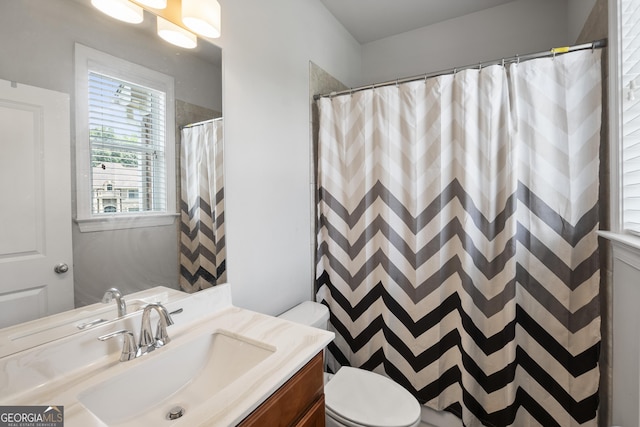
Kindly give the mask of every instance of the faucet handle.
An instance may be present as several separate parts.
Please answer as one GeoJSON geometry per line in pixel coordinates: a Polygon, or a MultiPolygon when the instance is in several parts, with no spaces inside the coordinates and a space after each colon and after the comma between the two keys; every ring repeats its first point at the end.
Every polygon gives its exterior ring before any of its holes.
{"type": "Polygon", "coordinates": [[[121,362],[132,360],[140,355],[140,348],[136,345],[135,338],[133,332],[126,330],[119,330],[114,332],[100,336],[97,340],[105,341],[111,338],[121,335],[123,336],[123,345],[122,352],[120,358],[121,362]]]}
{"type": "Polygon", "coordinates": [[[157,325],[155,338],[156,342],[156,347],[160,347],[170,342],[170,338],[168,337],[167,327],[175,324],[170,314],[163,305],[158,303],[158,309],[159,319],[157,325]]]}
{"type": "Polygon", "coordinates": [[[164,306],[159,303],[150,303],[145,306],[143,310],[139,344],[140,349],[144,353],[152,351],[156,348],[162,347],[170,341],[166,328],[174,323],[170,315],[164,306]],[[152,334],[150,320],[151,310],[157,311],[159,316],[155,337],[152,334]]]}
{"type": "Polygon", "coordinates": [[[142,325],[141,325],[139,341],[139,347],[143,353],[146,353],[154,350],[156,341],[152,334],[151,329],[150,321],[149,317],[146,317],[143,315],[142,325]]]}
{"type": "Polygon", "coordinates": [[[155,339],[156,341],[156,346],[158,347],[162,346],[166,344],[170,341],[167,330],[167,326],[170,326],[174,324],[171,314],[165,311],[165,314],[160,315],[161,319],[164,318],[163,320],[159,320],[157,324],[155,339]]]}

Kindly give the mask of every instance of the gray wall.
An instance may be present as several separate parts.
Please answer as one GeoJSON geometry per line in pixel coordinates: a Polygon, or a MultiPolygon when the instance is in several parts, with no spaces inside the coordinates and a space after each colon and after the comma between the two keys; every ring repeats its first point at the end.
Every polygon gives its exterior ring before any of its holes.
{"type": "MultiPolygon", "coordinates": [[[[593,9],[597,2],[605,5],[605,25],[606,23],[606,1],[590,0],[568,0],[568,24],[567,28],[568,34],[568,40],[573,41],[577,41],[584,30],[585,24],[589,18],[593,9]]],[[[588,32],[592,32],[594,27],[588,26],[588,32]]]]}
{"type": "Polygon", "coordinates": [[[576,40],[570,38],[568,32],[568,9],[566,0],[516,0],[505,4],[369,43],[363,45],[363,71],[360,83],[364,85],[379,82],[483,62],[513,56],[548,50],[553,47],[571,44],[576,40]]]}

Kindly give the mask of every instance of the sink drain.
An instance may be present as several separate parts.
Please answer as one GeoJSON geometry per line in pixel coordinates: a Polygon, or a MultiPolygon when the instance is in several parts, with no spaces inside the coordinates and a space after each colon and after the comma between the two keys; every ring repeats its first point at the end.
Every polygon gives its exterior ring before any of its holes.
{"type": "Polygon", "coordinates": [[[179,406],[175,406],[168,412],[166,416],[168,420],[174,420],[180,418],[184,415],[185,411],[184,407],[179,406]]]}

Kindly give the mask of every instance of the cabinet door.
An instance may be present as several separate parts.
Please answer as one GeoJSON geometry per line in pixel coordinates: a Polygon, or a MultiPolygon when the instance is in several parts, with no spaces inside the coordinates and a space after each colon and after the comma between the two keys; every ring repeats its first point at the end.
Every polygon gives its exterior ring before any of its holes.
{"type": "Polygon", "coordinates": [[[296,427],[325,427],[325,403],[324,396],[323,394],[296,425],[296,427]]]}
{"type": "MultiPolygon", "coordinates": [[[[243,427],[266,427],[283,427],[296,426],[316,404],[323,395],[323,356],[320,352],[306,365],[243,421],[239,425],[243,427]]],[[[307,424],[312,426],[325,424],[307,424]]],[[[324,413],[324,404],[321,409],[324,413]]]]}

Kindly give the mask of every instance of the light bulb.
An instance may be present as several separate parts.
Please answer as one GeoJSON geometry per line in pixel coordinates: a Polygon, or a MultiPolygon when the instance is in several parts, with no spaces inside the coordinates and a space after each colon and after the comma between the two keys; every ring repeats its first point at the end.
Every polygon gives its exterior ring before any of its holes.
{"type": "Polygon", "coordinates": [[[136,0],[136,2],[155,9],[165,9],[167,6],[167,0],[136,0]]]}
{"type": "Polygon", "coordinates": [[[174,45],[184,48],[191,49],[197,47],[197,37],[188,31],[177,25],[160,17],[157,17],[157,33],[162,39],[174,45]]]}
{"type": "Polygon", "coordinates": [[[124,22],[137,24],[142,22],[144,18],[143,8],[134,4],[127,0],[91,0],[92,5],[102,12],[114,18],[124,22]]]}
{"type": "Polygon", "coordinates": [[[220,37],[221,31],[221,9],[217,0],[182,0],[182,21],[189,29],[202,36],[214,38],[220,37]]]}

